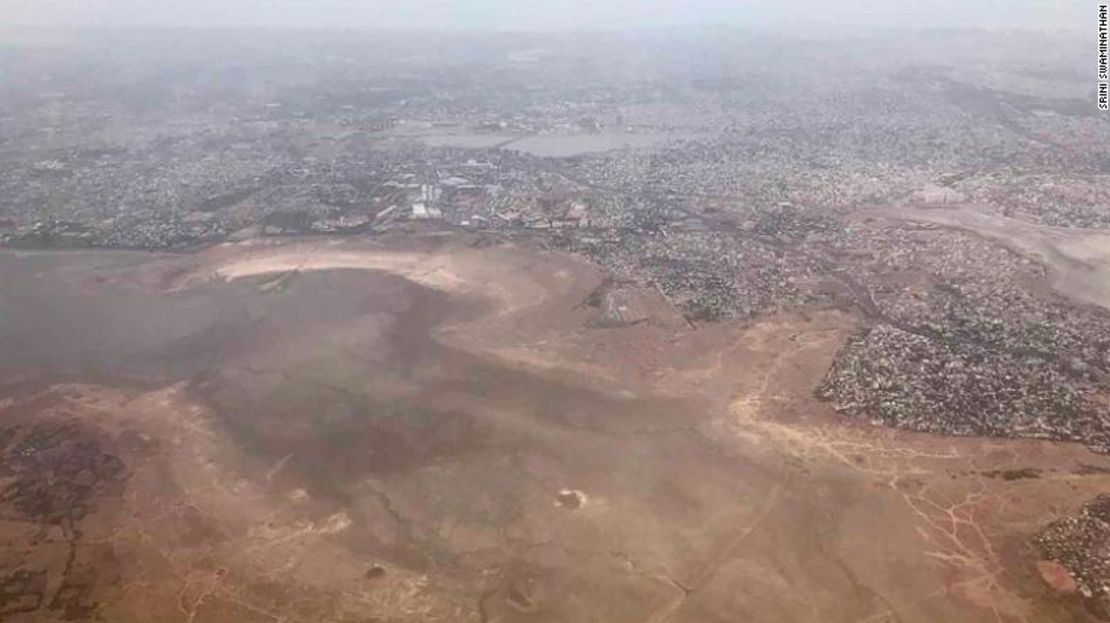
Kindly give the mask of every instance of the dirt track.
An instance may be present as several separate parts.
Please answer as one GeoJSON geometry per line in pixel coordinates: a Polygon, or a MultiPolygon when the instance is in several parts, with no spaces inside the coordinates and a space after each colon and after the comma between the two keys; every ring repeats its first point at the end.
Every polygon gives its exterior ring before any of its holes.
{"type": "Polygon", "coordinates": [[[473,247],[468,240],[384,242],[351,241],[228,245],[190,257],[129,254],[0,254],[0,376],[4,464],[0,612],[13,622],[99,617],[112,621],[897,621],[1069,621],[1085,616],[1040,581],[1025,535],[1110,485],[1110,460],[1063,444],[940,438],[889,431],[839,419],[811,394],[855,319],[841,314],[766,319],[751,326],[725,323],[692,330],[661,300],[642,294],[650,322],[600,329],[597,310],[581,304],[602,279],[598,269],[564,256],[508,246],[473,247]],[[46,508],[26,503],[46,483],[59,493],[46,508]]]}

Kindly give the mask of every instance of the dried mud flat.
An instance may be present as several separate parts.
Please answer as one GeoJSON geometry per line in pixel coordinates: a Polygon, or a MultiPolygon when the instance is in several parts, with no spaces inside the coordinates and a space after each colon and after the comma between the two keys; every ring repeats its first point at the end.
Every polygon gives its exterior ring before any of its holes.
{"type": "Polygon", "coordinates": [[[644,321],[614,328],[598,321],[604,311],[584,304],[604,278],[597,268],[563,255],[461,238],[230,244],[189,256],[116,253],[0,254],[0,619],[14,621],[673,621],[1086,621],[1079,598],[1045,583],[1060,572],[1038,560],[1029,535],[1110,486],[1110,459],[1070,444],[947,438],[893,431],[838,417],[812,395],[836,351],[856,326],[849,315],[777,316],[751,324],[723,323],[691,329],[650,289],[622,294],[644,321]]]}

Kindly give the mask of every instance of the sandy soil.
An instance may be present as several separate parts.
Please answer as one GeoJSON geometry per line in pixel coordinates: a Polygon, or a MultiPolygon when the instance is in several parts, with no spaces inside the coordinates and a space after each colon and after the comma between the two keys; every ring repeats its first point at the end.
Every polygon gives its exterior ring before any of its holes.
{"type": "Polygon", "coordinates": [[[647,290],[633,304],[649,321],[611,328],[597,322],[602,311],[582,304],[603,278],[597,268],[560,254],[454,239],[233,244],[190,256],[119,254],[0,254],[0,444],[5,492],[0,499],[0,619],[15,621],[585,621],[616,622],[809,621],[854,622],[1087,620],[1057,569],[1045,570],[1025,543],[1029,533],[1110,486],[1110,460],[1070,444],[944,438],[879,429],[837,417],[811,393],[856,320],[836,312],[691,328],[647,290]]]}

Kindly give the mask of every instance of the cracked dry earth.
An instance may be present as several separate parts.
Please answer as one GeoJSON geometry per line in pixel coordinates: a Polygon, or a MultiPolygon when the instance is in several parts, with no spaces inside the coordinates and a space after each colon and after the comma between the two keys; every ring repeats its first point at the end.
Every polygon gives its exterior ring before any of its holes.
{"type": "Polygon", "coordinates": [[[880,429],[836,416],[812,392],[857,320],[844,313],[689,327],[650,288],[627,295],[647,321],[617,328],[598,321],[602,311],[582,304],[603,279],[601,270],[566,256],[509,245],[475,245],[470,238],[235,244],[187,256],[120,253],[3,253],[0,261],[0,619],[201,622],[304,621],[845,622],[1080,621],[1089,616],[1071,596],[1047,588],[1028,538],[1048,521],[1108,488],[1110,460],[1072,444],[944,438],[880,429]]]}

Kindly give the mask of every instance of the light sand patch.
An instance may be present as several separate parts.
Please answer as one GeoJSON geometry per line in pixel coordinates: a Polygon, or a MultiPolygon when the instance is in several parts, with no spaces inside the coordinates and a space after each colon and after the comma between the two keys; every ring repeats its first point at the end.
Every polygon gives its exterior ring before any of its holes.
{"type": "Polygon", "coordinates": [[[215,261],[188,275],[177,283],[176,290],[213,277],[231,280],[260,275],[344,269],[387,272],[399,275],[423,286],[452,294],[473,295],[496,302],[500,314],[511,313],[546,300],[550,293],[517,268],[507,268],[513,265],[510,253],[500,249],[478,250],[459,248],[423,253],[374,248],[352,249],[327,243],[303,243],[290,248],[285,246],[250,249],[245,255],[232,248],[226,248],[215,254],[215,261]]]}

